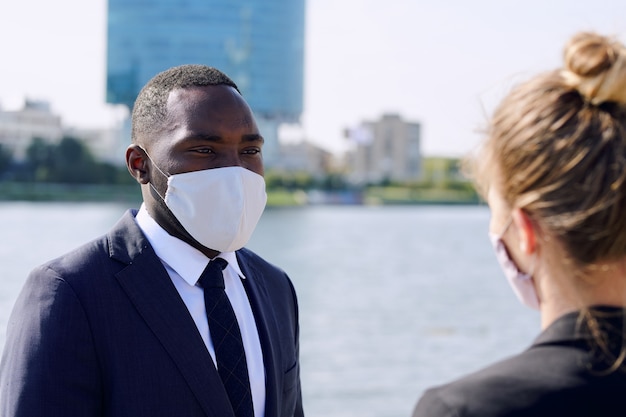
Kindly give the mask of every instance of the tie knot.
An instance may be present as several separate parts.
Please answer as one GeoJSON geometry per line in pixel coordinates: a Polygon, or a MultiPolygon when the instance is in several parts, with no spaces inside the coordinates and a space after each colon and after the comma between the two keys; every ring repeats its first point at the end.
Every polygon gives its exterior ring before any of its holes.
{"type": "Polygon", "coordinates": [[[217,268],[218,266],[221,272],[222,271],[225,269],[228,264],[228,263],[225,259],[221,258],[216,258],[212,260],[211,259],[210,264],[214,264],[217,268]]]}
{"type": "Polygon", "coordinates": [[[222,271],[228,265],[227,261],[221,258],[216,258],[213,260],[211,260],[205,269],[202,273],[198,281],[201,287],[206,288],[225,288],[222,271]]]}

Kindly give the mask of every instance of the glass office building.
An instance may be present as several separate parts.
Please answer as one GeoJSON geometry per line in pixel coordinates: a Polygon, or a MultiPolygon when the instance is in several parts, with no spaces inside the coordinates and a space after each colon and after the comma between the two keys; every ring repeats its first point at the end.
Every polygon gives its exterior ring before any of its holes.
{"type": "MultiPolygon", "coordinates": [[[[158,72],[177,65],[195,63],[210,65],[228,74],[236,83],[265,130],[276,130],[279,123],[295,123],[299,121],[303,104],[303,77],[305,0],[108,0],[107,69],[106,97],[109,104],[125,104],[130,110],[141,87],[158,72]]],[[[271,152],[272,133],[263,131],[271,152]]]]}

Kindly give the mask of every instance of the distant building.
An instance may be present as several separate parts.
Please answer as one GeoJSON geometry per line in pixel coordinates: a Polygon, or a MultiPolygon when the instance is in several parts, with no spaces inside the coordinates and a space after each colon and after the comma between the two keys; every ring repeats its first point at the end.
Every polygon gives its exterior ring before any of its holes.
{"type": "Polygon", "coordinates": [[[0,111],[0,144],[14,154],[13,157],[16,161],[23,161],[26,156],[26,151],[31,143],[33,138],[39,138],[49,143],[58,143],[63,135],[63,130],[61,122],[61,117],[52,113],[48,102],[42,101],[26,100],[22,109],[9,111],[0,111]]]}
{"type": "Polygon", "coordinates": [[[272,168],[285,172],[305,172],[316,178],[320,178],[328,174],[332,158],[332,154],[325,150],[306,141],[303,141],[298,143],[286,144],[281,145],[278,159],[272,168]]]}
{"type": "Polygon", "coordinates": [[[354,145],[354,150],[348,157],[350,166],[349,179],[356,183],[375,183],[387,180],[401,182],[421,179],[422,171],[421,142],[421,128],[419,123],[404,121],[398,114],[384,114],[379,121],[365,121],[358,127],[345,132],[354,145]]]}
{"type": "Polygon", "coordinates": [[[63,137],[72,137],[84,143],[95,158],[99,161],[111,163],[122,166],[125,162],[118,143],[119,129],[87,129],[66,127],[62,123],[61,117],[53,113],[49,103],[45,101],[26,100],[22,109],[7,111],[0,110],[0,145],[11,152],[15,161],[20,162],[25,160],[27,150],[34,138],[38,138],[49,144],[58,144],[63,137]]]}
{"type": "Polygon", "coordinates": [[[122,150],[120,147],[119,136],[119,128],[102,129],[98,128],[64,128],[64,136],[71,137],[81,141],[86,146],[97,161],[102,162],[106,162],[114,165],[121,166],[125,165],[125,150],[128,145],[124,145],[122,150]]]}
{"type": "Polygon", "coordinates": [[[282,123],[299,123],[303,105],[303,79],[305,0],[248,0],[244,2],[223,0],[108,0],[107,82],[107,102],[132,107],[141,87],[156,74],[170,67],[185,64],[204,64],[218,68],[233,78],[258,119],[259,127],[266,141],[264,151],[266,164],[271,167],[276,161],[279,153],[278,126],[282,123]]]}

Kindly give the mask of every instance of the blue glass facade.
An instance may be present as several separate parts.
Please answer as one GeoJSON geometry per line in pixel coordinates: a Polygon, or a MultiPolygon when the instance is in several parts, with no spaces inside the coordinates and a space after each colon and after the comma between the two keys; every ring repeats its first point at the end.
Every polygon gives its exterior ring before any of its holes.
{"type": "Polygon", "coordinates": [[[107,73],[107,103],[124,104],[131,108],[141,87],[158,72],[177,65],[195,63],[210,65],[223,71],[233,79],[257,116],[282,122],[297,122],[302,111],[305,7],[304,0],[108,0],[107,73]]]}

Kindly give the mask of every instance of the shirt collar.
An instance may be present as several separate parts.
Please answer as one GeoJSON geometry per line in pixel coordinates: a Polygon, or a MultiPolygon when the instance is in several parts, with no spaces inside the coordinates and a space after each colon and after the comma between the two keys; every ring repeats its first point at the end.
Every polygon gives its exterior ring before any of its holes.
{"type": "MultiPolygon", "coordinates": [[[[201,274],[208,264],[208,258],[200,251],[183,241],[167,233],[149,214],[143,203],[136,216],[136,221],[150,243],[158,257],[178,274],[190,285],[195,285],[201,274]]],[[[232,268],[237,275],[245,279],[245,277],[238,264],[235,252],[222,252],[217,256],[229,262],[227,268],[232,268]]]]}

